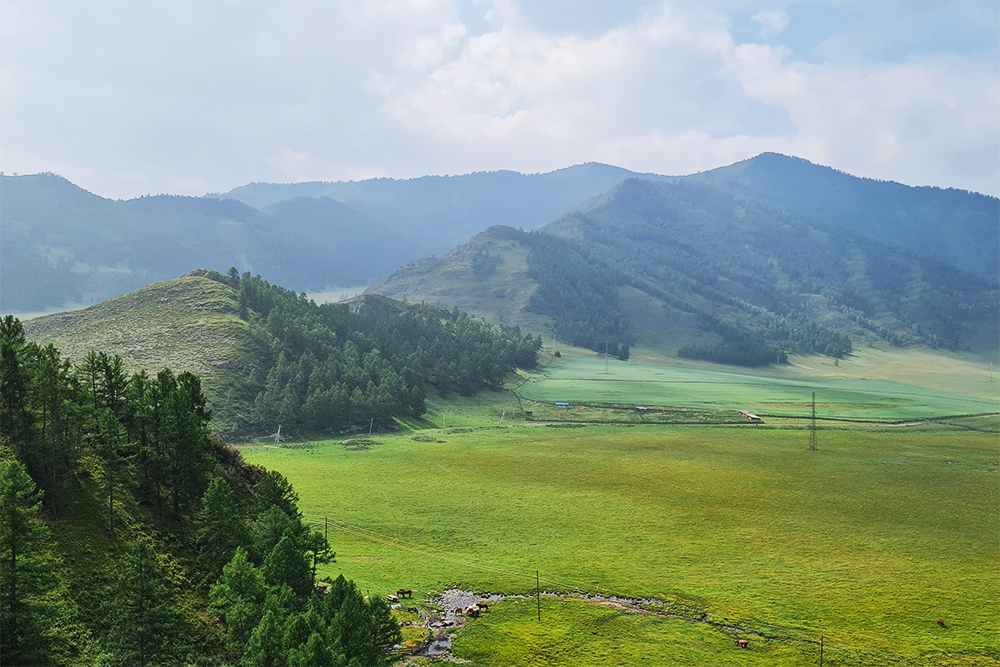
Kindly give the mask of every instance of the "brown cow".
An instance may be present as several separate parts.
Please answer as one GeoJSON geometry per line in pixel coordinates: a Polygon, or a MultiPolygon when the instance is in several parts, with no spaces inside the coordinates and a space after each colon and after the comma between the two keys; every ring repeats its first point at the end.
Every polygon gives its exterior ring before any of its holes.
{"type": "Polygon", "coordinates": [[[748,640],[744,639],[739,639],[736,643],[739,648],[747,649],[749,648],[749,644],[748,640]]]}

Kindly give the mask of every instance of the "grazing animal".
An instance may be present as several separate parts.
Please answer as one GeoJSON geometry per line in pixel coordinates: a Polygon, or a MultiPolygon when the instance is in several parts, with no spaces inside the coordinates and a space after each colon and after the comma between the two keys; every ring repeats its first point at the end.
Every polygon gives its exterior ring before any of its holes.
{"type": "Polygon", "coordinates": [[[944,622],[943,619],[939,619],[938,618],[937,623],[940,627],[945,628],[947,627],[944,622]]]}
{"type": "Polygon", "coordinates": [[[744,639],[739,639],[736,643],[739,648],[747,649],[749,648],[749,644],[748,640],[744,639]]]}
{"type": "Polygon", "coordinates": [[[466,615],[470,616],[474,618],[478,618],[480,614],[480,609],[476,606],[471,606],[466,609],[466,615]]]}
{"type": "Polygon", "coordinates": [[[461,615],[465,612],[464,611],[461,607],[457,608],[456,608],[454,612],[455,615],[461,615]]]}
{"type": "Polygon", "coordinates": [[[488,611],[489,607],[488,603],[484,602],[478,602],[477,601],[476,606],[480,611],[488,611]]]}
{"type": "Polygon", "coordinates": [[[390,594],[385,597],[391,602],[398,602],[398,597],[395,595],[390,594]]]}
{"type": "Polygon", "coordinates": [[[412,598],[412,590],[406,589],[400,589],[396,591],[396,595],[401,598],[412,598]]]}

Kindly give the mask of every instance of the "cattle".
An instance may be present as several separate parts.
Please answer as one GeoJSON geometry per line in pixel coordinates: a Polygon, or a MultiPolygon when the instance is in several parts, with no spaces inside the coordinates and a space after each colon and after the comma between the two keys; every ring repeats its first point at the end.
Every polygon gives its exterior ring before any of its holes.
{"type": "Polygon", "coordinates": [[[748,649],[749,647],[749,643],[747,639],[739,639],[736,643],[738,647],[744,649],[748,649]]]}
{"type": "Polygon", "coordinates": [[[400,598],[412,598],[413,591],[408,589],[400,589],[396,591],[396,595],[400,598]]]}
{"type": "Polygon", "coordinates": [[[477,619],[480,615],[480,610],[478,606],[469,606],[465,611],[466,615],[477,619]]]}
{"type": "Polygon", "coordinates": [[[386,599],[391,602],[398,602],[398,597],[395,595],[390,594],[386,596],[386,599]]]}

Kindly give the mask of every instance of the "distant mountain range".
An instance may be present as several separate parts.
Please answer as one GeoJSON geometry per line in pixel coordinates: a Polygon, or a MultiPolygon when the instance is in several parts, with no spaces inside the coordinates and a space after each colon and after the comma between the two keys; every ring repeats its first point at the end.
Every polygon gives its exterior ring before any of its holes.
{"type": "MultiPolygon", "coordinates": [[[[96,302],[204,266],[225,272],[231,265],[300,291],[368,284],[421,257],[442,255],[494,224],[531,232],[571,211],[582,211],[626,180],[663,184],[692,182],[761,203],[770,215],[790,215],[801,223],[834,233],[845,232],[877,240],[919,258],[929,258],[990,282],[1000,276],[1000,199],[963,191],[919,188],[858,178],[795,158],[765,153],[753,159],[709,172],[681,177],[641,174],[606,165],[585,164],[545,174],[527,175],[502,171],[404,180],[378,179],[356,182],[245,185],[225,194],[200,198],[164,196],[115,201],[98,197],[53,174],[0,178],[0,311],[23,312],[59,307],[70,302],[96,302]]],[[[734,229],[754,230],[721,220],[715,230],[730,240],[734,229]]]]}
{"type": "Polygon", "coordinates": [[[560,341],[626,357],[634,342],[663,352],[744,365],[770,363],[789,352],[826,354],[839,357],[851,352],[854,343],[921,344],[952,349],[969,348],[983,329],[995,331],[1000,305],[996,283],[837,225],[818,222],[731,189],[685,179],[670,183],[630,179],[531,234],[496,226],[438,259],[426,259],[407,265],[369,290],[398,298],[457,306],[497,321],[552,333],[560,341]]]}

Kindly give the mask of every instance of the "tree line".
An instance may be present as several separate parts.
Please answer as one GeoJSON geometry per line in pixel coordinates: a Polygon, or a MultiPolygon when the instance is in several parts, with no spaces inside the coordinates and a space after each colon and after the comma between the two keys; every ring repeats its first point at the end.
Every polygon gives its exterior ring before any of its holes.
{"type": "Polygon", "coordinates": [[[335,557],[325,534],[308,528],[302,521],[293,487],[280,473],[245,464],[239,453],[209,434],[210,414],[197,376],[163,369],[153,377],[142,371],[126,376],[119,357],[93,352],[74,366],[54,348],[25,341],[22,323],[9,315],[0,321],[0,653],[4,664],[161,665],[207,661],[219,665],[267,666],[272,665],[358,666],[386,664],[386,651],[401,640],[399,628],[384,600],[366,600],[354,584],[340,577],[321,586],[317,568],[335,557]]]}
{"type": "Polygon", "coordinates": [[[502,387],[505,376],[516,367],[534,368],[542,338],[521,332],[518,328],[495,325],[456,309],[449,311],[435,306],[405,305],[377,296],[363,297],[361,302],[316,305],[309,298],[232,268],[226,280],[238,291],[239,315],[270,342],[273,359],[249,417],[251,428],[273,428],[278,424],[301,430],[338,430],[358,423],[388,425],[394,417],[419,416],[425,412],[426,384],[432,385],[440,392],[470,395],[482,389],[502,387]]]}

